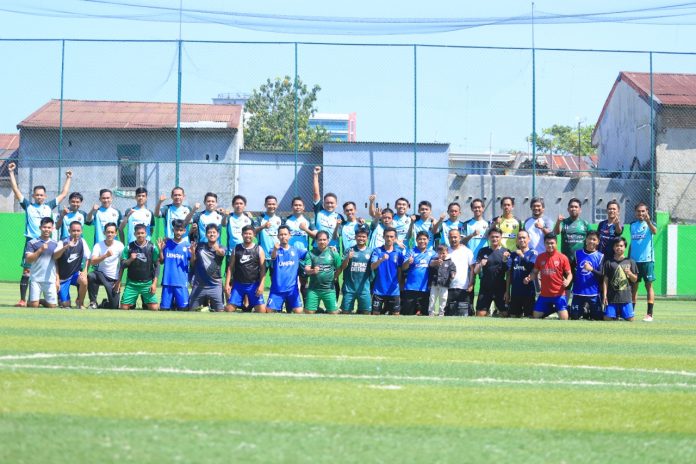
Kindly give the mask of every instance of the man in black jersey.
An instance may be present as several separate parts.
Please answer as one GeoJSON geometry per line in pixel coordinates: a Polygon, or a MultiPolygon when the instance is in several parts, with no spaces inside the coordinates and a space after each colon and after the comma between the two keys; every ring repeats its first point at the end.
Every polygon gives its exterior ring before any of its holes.
{"type": "Polygon", "coordinates": [[[211,223],[206,226],[205,232],[207,241],[200,243],[192,242],[190,248],[191,258],[190,266],[193,270],[193,286],[188,309],[196,310],[208,304],[211,311],[219,312],[225,310],[222,282],[222,264],[227,250],[219,244],[219,233],[217,224],[211,223]]]}
{"type": "Polygon", "coordinates": [[[79,221],[73,221],[69,226],[69,237],[63,240],[63,247],[53,256],[57,261],[58,274],[60,282],[58,300],[61,307],[71,307],[70,287],[75,285],[78,289],[78,294],[76,302],[78,310],[82,308],[87,290],[87,271],[89,268],[89,261],[91,257],[91,253],[88,245],[82,236],[83,227],[79,221]],[[83,268],[83,260],[87,261],[83,268]]]}
{"type": "Polygon", "coordinates": [[[505,298],[507,290],[506,281],[508,266],[508,260],[510,256],[509,250],[502,246],[502,231],[496,227],[492,227],[488,232],[488,236],[489,246],[481,248],[476,259],[476,264],[473,273],[481,275],[480,289],[476,305],[477,316],[488,316],[491,303],[494,302],[497,310],[503,318],[508,316],[507,307],[505,303],[505,298]]]}
{"type": "Polygon", "coordinates": [[[159,310],[156,294],[159,271],[159,249],[147,239],[147,227],[143,224],[136,224],[134,228],[135,240],[129,244],[128,249],[123,251],[125,255],[123,261],[119,279],[114,286],[115,292],[119,289],[124,271],[128,269],[126,285],[121,301],[121,309],[133,309],[139,296],[142,298],[143,304],[150,310],[159,310]]]}
{"type": "Polygon", "coordinates": [[[264,251],[258,245],[253,243],[254,235],[254,228],[250,224],[242,228],[243,243],[237,245],[230,256],[226,279],[225,290],[230,294],[226,311],[234,312],[243,305],[244,298],[248,297],[249,305],[253,307],[255,312],[266,312],[265,303],[263,298],[266,271],[264,251]]]}

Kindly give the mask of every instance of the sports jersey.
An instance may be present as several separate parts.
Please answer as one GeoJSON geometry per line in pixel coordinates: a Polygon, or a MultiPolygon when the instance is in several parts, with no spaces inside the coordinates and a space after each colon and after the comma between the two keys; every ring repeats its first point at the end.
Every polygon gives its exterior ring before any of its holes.
{"type": "Polygon", "coordinates": [[[616,226],[612,221],[611,223],[607,220],[602,220],[598,225],[598,232],[600,237],[599,242],[598,249],[601,253],[613,255],[613,245],[615,240],[619,235],[616,230],[616,226]]]}
{"type": "Polygon", "coordinates": [[[397,247],[393,247],[392,251],[388,251],[381,246],[373,250],[370,261],[372,263],[379,261],[384,255],[388,255],[388,259],[380,263],[378,267],[375,271],[374,283],[374,287],[373,291],[375,295],[382,296],[399,296],[399,292],[398,271],[403,264],[404,260],[403,254],[397,247]]]}
{"type": "Polygon", "coordinates": [[[310,228],[309,220],[303,216],[295,217],[297,216],[291,215],[285,221],[285,225],[290,229],[290,236],[289,245],[296,247],[294,248],[307,250],[309,246],[308,234],[299,227],[303,224],[310,228]]]}
{"type": "Polygon", "coordinates": [[[52,254],[62,248],[62,243],[51,239],[45,240],[39,238],[30,240],[26,248],[28,253],[33,253],[42,248],[45,243],[48,244],[48,248],[42,252],[38,258],[31,264],[30,273],[30,277],[33,282],[56,282],[56,266],[52,254]]]}
{"type": "Polygon", "coordinates": [[[517,236],[522,227],[522,221],[515,217],[507,218],[500,216],[492,220],[490,226],[499,228],[502,232],[501,241],[501,246],[513,252],[517,249],[517,243],[516,245],[517,236]]]}
{"type": "Polygon", "coordinates": [[[87,219],[86,218],[87,214],[81,210],[75,211],[70,211],[63,216],[62,223],[60,230],[60,240],[70,237],[69,229],[71,224],[76,221],[80,223],[83,227],[87,219]]]}
{"type": "Polygon", "coordinates": [[[41,204],[31,203],[27,198],[23,198],[19,205],[25,210],[25,237],[34,239],[39,238],[41,234],[40,227],[41,220],[46,217],[52,217],[51,211],[58,205],[55,199],[41,204]]]}
{"type": "Polygon", "coordinates": [[[631,242],[629,250],[629,257],[638,263],[647,262],[654,262],[654,256],[653,235],[646,221],[635,221],[630,224],[631,242]]]}
{"type": "Polygon", "coordinates": [[[356,245],[346,250],[343,258],[347,257],[352,250],[353,252],[353,258],[350,259],[346,268],[343,272],[343,292],[353,292],[358,293],[364,291],[369,291],[372,274],[369,264],[372,253],[372,249],[366,246],[362,251],[356,245]]]}
{"type": "Polygon", "coordinates": [[[373,249],[380,247],[384,244],[384,227],[379,220],[374,220],[371,224],[370,228],[371,228],[370,236],[368,242],[368,246],[373,249]]]}
{"type": "Polygon", "coordinates": [[[532,282],[525,284],[524,279],[529,276],[534,267],[538,254],[536,250],[530,248],[521,256],[515,252],[511,254],[509,261],[509,267],[511,270],[511,295],[515,297],[535,296],[536,292],[535,284],[532,282]]]}
{"type": "Polygon", "coordinates": [[[314,203],[313,208],[315,215],[315,230],[320,231],[322,230],[328,232],[330,241],[329,245],[338,248],[338,239],[333,239],[333,234],[337,224],[337,219],[339,218],[343,219],[342,215],[334,211],[333,212],[329,212],[323,209],[321,200],[314,203]]]}
{"type": "Polygon", "coordinates": [[[394,215],[393,218],[392,225],[396,230],[398,239],[406,244],[406,240],[407,234],[410,228],[411,221],[411,217],[405,213],[403,216],[394,215]]]}
{"type": "Polygon", "coordinates": [[[431,260],[437,257],[437,253],[432,249],[426,247],[425,252],[416,247],[409,251],[405,258],[409,259],[412,257],[414,261],[410,265],[406,274],[404,289],[422,292],[427,292],[430,290],[429,281],[429,265],[431,260]]]}
{"type": "Polygon", "coordinates": [[[127,277],[129,281],[144,282],[148,282],[155,278],[159,273],[159,249],[147,240],[143,245],[139,245],[136,241],[129,243],[128,248],[124,250],[124,259],[130,259],[130,255],[135,253],[136,257],[128,266],[127,277]]]}
{"type": "Polygon", "coordinates": [[[461,223],[462,235],[467,236],[475,233],[477,234],[470,238],[466,245],[472,252],[473,256],[478,256],[479,251],[484,247],[488,245],[487,234],[489,223],[483,219],[477,220],[473,217],[467,221],[461,223]]]}
{"type": "Polygon", "coordinates": [[[341,225],[340,235],[340,239],[342,250],[347,250],[356,245],[355,235],[357,230],[361,225],[356,221],[351,222],[346,222],[341,225]]]}
{"type": "Polygon", "coordinates": [[[57,261],[58,271],[59,275],[62,280],[68,279],[78,272],[81,271],[84,260],[90,259],[91,254],[87,242],[81,237],[74,246],[70,246],[70,239],[66,239],[62,241],[62,247],[66,249],[57,261]]]}
{"type": "Polygon", "coordinates": [[[561,223],[561,231],[562,235],[561,248],[561,252],[570,259],[574,259],[576,251],[583,248],[587,233],[589,229],[589,224],[584,220],[580,218],[575,219],[569,218],[565,218],[561,223]]]}
{"type": "Polygon", "coordinates": [[[457,220],[452,222],[449,218],[441,223],[439,228],[440,230],[440,244],[443,244],[449,247],[450,246],[449,237],[449,230],[456,230],[460,229],[461,225],[461,221],[457,220]]]}
{"type": "Polygon", "coordinates": [[[551,231],[553,231],[555,224],[553,220],[546,216],[542,216],[538,218],[531,217],[526,220],[523,225],[523,229],[528,233],[529,239],[528,244],[529,248],[535,250],[538,254],[545,253],[544,234],[545,236],[543,229],[536,227],[536,223],[540,218],[543,223],[543,227],[551,231]]]}
{"type": "MultiPolygon", "coordinates": [[[[85,223],[94,226],[94,243],[98,243],[105,240],[104,228],[107,224],[112,223],[116,225],[117,229],[119,228],[122,218],[121,212],[113,207],[105,208],[102,206],[97,209],[93,214],[92,220],[85,223]]],[[[118,234],[115,240],[118,240],[118,234]]]]}
{"type": "Polygon", "coordinates": [[[258,219],[257,227],[263,227],[267,224],[270,224],[270,227],[261,229],[258,235],[258,241],[265,253],[267,258],[270,258],[270,254],[278,240],[277,233],[278,235],[278,228],[282,223],[281,217],[275,214],[271,216],[265,214],[258,219]]]}
{"type": "Polygon", "coordinates": [[[162,286],[187,287],[188,283],[189,261],[191,257],[190,244],[187,240],[183,239],[178,243],[172,239],[167,239],[162,251],[164,259],[164,268],[162,276],[162,286]]]}
{"type": "Polygon", "coordinates": [[[508,257],[503,256],[506,252],[511,253],[506,248],[500,247],[496,249],[487,246],[480,249],[476,259],[477,263],[481,263],[483,259],[487,259],[486,266],[481,265],[480,280],[481,292],[495,292],[504,291],[506,283],[506,274],[508,267],[508,257]]]}
{"type": "Polygon", "coordinates": [[[571,272],[570,264],[568,258],[563,254],[556,251],[552,253],[544,252],[538,256],[534,267],[539,271],[541,282],[541,296],[551,298],[565,295],[565,289],[563,283],[566,274],[571,272]]]}
{"type": "Polygon", "coordinates": [[[304,259],[303,264],[319,270],[318,274],[313,274],[309,275],[309,281],[308,288],[314,290],[330,290],[334,289],[335,272],[340,267],[341,261],[340,255],[328,246],[324,251],[320,251],[317,247],[307,253],[304,259]]]}
{"type": "Polygon", "coordinates": [[[151,238],[151,234],[152,228],[155,224],[154,213],[145,207],[141,207],[135,206],[126,210],[125,215],[129,217],[127,221],[128,227],[128,231],[127,242],[130,243],[135,241],[135,226],[139,224],[145,225],[146,229],[146,239],[148,242],[151,238]],[[127,215],[131,212],[130,216],[127,215]]]}
{"type": "Polygon", "coordinates": [[[632,284],[626,275],[626,270],[630,270],[634,275],[638,273],[638,269],[635,260],[628,258],[624,258],[619,261],[612,258],[604,260],[603,273],[608,282],[607,289],[607,300],[609,304],[623,304],[632,302],[632,284]]]}
{"type": "Polygon", "coordinates": [[[289,245],[288,250],[281,247],[276,250],[276,257],[273,261],[273,269],[270,292],[274,293],[291,292],[297,288],[298,272],[300,264],[307,254],[307,249],[299,249],[289,245]]]}
{"type": "Polygon", "coordinates": [[[189,206],[185,205],[176,206],[172,204],[168,204],[160,207],[160,217],[164,218],[165,226],[165,238],[174,239],[174,233],[172,225],[172,220],[184,220],[190,212],[189,206]]]}
{"type": "Polygon", "coordinates": [[[224,257],[217,254],[213,248],[207,242],[197,246],[195,251],[194,280],[194,287],[198,286],[209,287],[215,287],[221,285],[222,281],[221,274],[221,270],[224,257]]]}
{"type": "Polygon", "coordinates": [[[107,277],[114,280],[118,278],[118,275],[120,264],[121,255],[124,249],[124,244],[119,241],[114,239],[113,243],[109,246],[103,241],[96,244],[92,251],[92,258],[94,258],[105,255],[110,249],[112,254],[94,267],[107,277]]]}
{"type": "Polygon", "coordinates": [[[432,218],[425,220],[418,216],[416,220],[413,224],[412,237],[412,242],[415,244],[417,237],[418,232],[427,232],[429,240],[427,247],[432,249],[434,246],[434,236],[432,228],[434,222],[432,218]]]}
{"type": "Polygon", "coordinates": [[[573,288],[573,295],[592,296],[600,295],[600,284],[603,254],[598,251],[590,253],[582,249],[575,251],[576,271],[574,275],[573,288]],[[584,269],[585,263],[589,263],[592,267],[594,271],[588,271],[584,269]]]}
{"type": "Polygon", "coordinates": [[[252,225],[252,219],[244,213],[240,214],[241,215],[231,214],[228,218],[227,227],[227,249],[229,253],[239,244],[243,243],[242,230],[244,226],[252,225]]]}
{"type": "Polygon", "coordinates": [[[233,273],[233,279],[235,283],[248,284],[259,282],[261,276],[260,247],[257,243],[248,248],[242,244],[238,244],[233,251],[235,258],[233,273]]]}
{"type": "MultiPolygon", "coordinates": [[[[220,232],[223,216],[215,210],[211,211],[206,210],[202,212],[196,212],[192,218],[192,222],[198,225],[198,243],[207,243],[206,228],[209,224],[215,224],[220,232]]],[[[221,244],[221,234],[217,242],[221,244]]]]}

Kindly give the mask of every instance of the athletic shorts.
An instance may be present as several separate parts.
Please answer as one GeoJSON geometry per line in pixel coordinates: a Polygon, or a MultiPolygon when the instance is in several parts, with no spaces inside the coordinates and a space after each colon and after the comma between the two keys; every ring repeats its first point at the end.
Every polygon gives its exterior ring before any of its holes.
{"type": "Polygon", "coordinates": [[[401,301],[400,296],[383,296],[374,294],[372,300],[372,315],[389,314],[395,315],[399,315],[401,311],[401,301]]]}
{"type": "Polygon", "coordinates": [[[323,302],[324,308],[327,312],[333,312],[337,310],[337,301],[335,289],[307,289],[307,293],[305,303],[305,310],[312,312],[317,311],[320,302],[323,302]]]}
{"type": "Polygon", "coordinates": [[[60,289],[58,295],[58,302],[67,302],[71,300],[70,293],[70,287],[73,286],[79,287],[78,280],[80,272],[74,273],[71,277],[65,280],[61,281],[60,289]]]}
{"type": "Polygon", "coordinates": [[[535,295],[517,296],[512,295],[509,307],[509,314],[514,317],[532,317],[533,312],[535,304],[535,295]]]}
{"type": "Polygon", "coordinates": [[[189,305],[189,296],[188,287],[164,285],[162,287],[160,309],[171,309],[173,301],[178,309],[187,309],[189,305]]]}
{"type": "Polygon", "coordinates": [[[554,297],[549,297],[539,296],[535,304],[534,309],[534,313],[542,313],[544,317],[554,312],[558,312],[567,311],[567,301],[565,295],[554,297]]]}
{"type": "Polygon", "coordinates": [[[623,319],[629,319],[634,317],[634,311],[632,303],[618,303],[607,305],[604,315],[610,318],[615,318],[619,317],[623,319]]]}
{"type": "Polygon", "coordinates": [[[189,305],[189,309],[199,309],[207,304],[212,311],[223,311],[225,307],[222,286],[204,286],[200,285],[193,288],[190,296],[189,305]]]}
{"type": "Polygon", "coordinates": [[[31,268],[31,263],[26,262],[26,253],[29,252],[28,247],[29,242],[33,239],[26,237],[25,238],[25,246],[24,246],[20,264],[22,268],[27,269],[31,268]]]}
{"type": "Polygon", "coordinates": [[[654,273],[654,262],[637,262],[638,275],[638,279],[636,283],[640,283],[642,279],[645,282],[652,282],[656,280],[654,273]]]}
{"type": "Polygon", "coordinates": [[[424,316],[428,315],[428,311],[430,292],[425,292],[410,290],[403,290],[401,294],[401,315],[415,315],[419,313],[424,316]]]}
{"type": "Polygon", "coordinates": [[[49,304],[57,304],[57,291],[55,282],[36,282],[30,279],[29,296],[29,301],[32,302],[41,300],[41,296],[43,293],[43,299],[49,304]]]}
{"type": "Polygon", "coordinates": [[[247,296],[250,307],[256,306],[265,304],[263,294],[257,296],[256,294],[259,284],[258,282],[250,283],[239,283],[235,282],[232,289],[228,302],[233,306],[240,307],[243,305],[244,297],[247,296]]]}
{"type": "Polygon", "coordinates": [[[591,296],[577,295],[573,295],[572,303],[569,314],[570,319],[577,320],[581,318],[595,320],[602,320],[604,315],[600,301],[600,297],[597,295],[591,296]]]}
{"type": "Polygon", "coordinates": [[[132,281],[128,280],[127,282],[121,298],[121,304],[124,305],[135,306],[139,295],[141,297],[144,304],[157,304],[157,295],[149,292],[152,285],[152,280],[143,282],[132,281]]]}
{"type": "Polygon", "coordinates": [[[285,304],[286,312],[290,312],[296,308],[302,308],[302,299],[299,290],[296,285],[293,290],[283,292],[271,291],[268,297],[267,308],[280,312],[285,304]]]}
{"type": "Polygon", "coordinates": [[[356,300],[357,302],[357,310],[360,312],[371,312],[371,295],[369,291],[369,288],[361,292],[348,291],[344,287],[342,291],[341,310],[346,313],[350,313],[353,312],[356,300]]]}
{"type": "Polygon", "coordinates": [[[445,316],[456,316],[465,317],[473,315],[470,311],[472,310],[471,303],[473,296],[473,292],[469,292],[465,289],[455,288],[449,288],[447,296],[447,305],[445,309],[445,316]]]}
{"type": "Polygon", "coordinates": [[[485,310],[487,314],[490,314],[490,309],[491,303],[495,303],[496,308],[499,312],[506,311],[507,307],[504,298],[504,289],[500,290],[497,290],[481,292],[480,291],[476,303],[476,312],[485,310]]]}

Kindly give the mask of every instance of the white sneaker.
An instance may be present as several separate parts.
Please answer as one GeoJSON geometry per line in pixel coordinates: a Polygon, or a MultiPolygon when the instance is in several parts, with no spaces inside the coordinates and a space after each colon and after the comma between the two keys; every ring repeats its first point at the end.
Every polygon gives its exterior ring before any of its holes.
{"type": "Polygon", "coordinates": [[[643,322],[652,322],[653,320],[653,316],[648,314],[643,318],[643,322]]]}

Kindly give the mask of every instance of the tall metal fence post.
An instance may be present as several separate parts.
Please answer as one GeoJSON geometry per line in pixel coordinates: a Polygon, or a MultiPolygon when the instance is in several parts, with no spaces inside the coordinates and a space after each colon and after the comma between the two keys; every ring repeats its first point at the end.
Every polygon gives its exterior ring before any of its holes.
{"type": "Polygon", "coordinates": [[[175,171],[175,185],[180,186],[180,170],[181,148],[181,109],[182,101],[181,97],[182,91],[182,40],[178,39],[178,50],[177,93],[177,116],[176,139],[176,148],[175,171]]]}
{"type": "Polygon", "coordinates": [[[57,186],[57,192],[61,192],[61,174],[62,166],[63,144],[63,114],[64,92],[64,76],[65,54],[65,40],[62,40],[61,57],[61,66],[60,89],[60,100],[59,123],[59,142],[58,153],[57,186]]]}
{"type": "Polygon", "coordinates": [[[294,188],[294,196],[298,197],[298,162],[299,140],[299,133],[298,108],[299,104],[298,87],[298,44],[296,41],[294,44],[294,182],[293,180],[294,188]]]}
{"type": "Polygon", "coordinates": [[[654,100],[653,77],[653,54],[651,51],[649,54],[650,78],[650,145],[651,177],[651,193],[650,197],[651,205],[651,217],[656,218],[655,205],[656,180],[655,139],[654,114],[654,100]]]}
{"type": "Polygon", "coordinates": [[[413,148],[413,207],[415,209],[418,202],[417,197],[417,146],[418,141],[417,132],[417,118],[418,114],[417,107],[417,45],[413,45],[413,95],[414,107],[413,148]]]}
{"type": "Polygon", "coordinates": [[[536,197],[536,168],[537,164],[536,155],[537,138],[536,127],[536,62],[535,60],[536,56],[534,30],[534,3],[532,3],[532,197],[536,197]]]}

